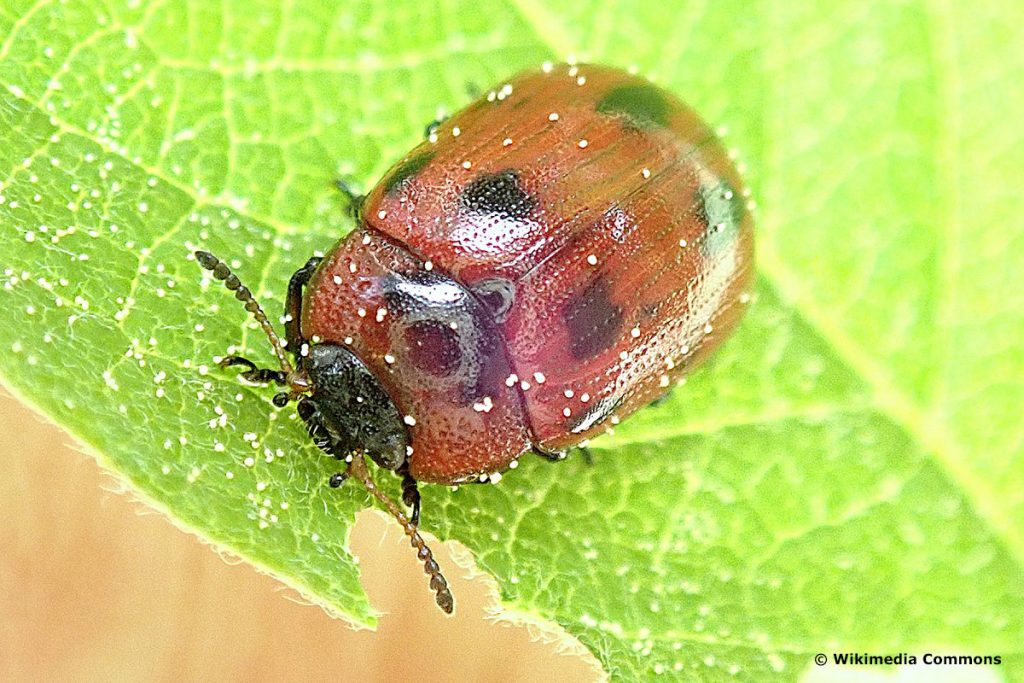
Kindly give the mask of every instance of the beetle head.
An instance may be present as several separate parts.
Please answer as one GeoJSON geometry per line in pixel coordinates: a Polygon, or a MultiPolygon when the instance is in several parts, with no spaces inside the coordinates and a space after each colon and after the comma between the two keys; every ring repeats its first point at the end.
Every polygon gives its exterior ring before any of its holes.
{"type": "Polygon", "coordinates": [[[345,452],[365,452],[380,466],[389,470],[396,470],[406,461],[409,439],[399,411],[369,368],[357,356],[344,346],[324,343],[311,345],[308,354],[303,360],[303,367],[309,378],[312,393],[310,401],[303,403],[299,413],[307,423],[316,419],[334,442],[342,446],[345,452]]]}

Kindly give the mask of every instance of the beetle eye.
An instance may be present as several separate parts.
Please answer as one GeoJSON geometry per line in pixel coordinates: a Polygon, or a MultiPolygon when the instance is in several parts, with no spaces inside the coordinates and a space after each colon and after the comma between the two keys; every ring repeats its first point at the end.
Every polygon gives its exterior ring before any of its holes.
{"type": "Polygon", "coordinates": [[[297,411],[300,417],[304,420],[310,419],[316,411],[316,407],[312,400],[305,398],[300,400],[297,406],[297,411]]]}

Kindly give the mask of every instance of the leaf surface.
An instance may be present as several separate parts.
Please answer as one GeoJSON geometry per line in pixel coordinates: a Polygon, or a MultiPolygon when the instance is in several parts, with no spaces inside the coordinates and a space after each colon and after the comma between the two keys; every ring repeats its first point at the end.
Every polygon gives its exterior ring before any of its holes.
{"type": "Polygon", "coordinates": [[[594,446],[595,464],[525,461],[498,486],[424,489],[424,528],[469,547],[510,608],[561,625],[588,646],[615,677],[795,679],[821,650],[1001,653],[1007,677],[1020,679],[1024,630],[1024,470],[1020,407],[1024,398],[1024,238],[1017,199],[1024,168],[1024,137],[1014,115],[1024,109],[1024,62],[1016,33],[1024,14],[1017,3],[820,4],[724,1],[712,3],[580,2],[562,10],[541,2],[344,3],[166,0],[149,3],[3,0],[0,4],[0,303],[9,316],[0,330],[0,373],[5,383],[63,426],[176,522],[233,551],[357,624],[375,623],[346,540],[355,514],[370,503],[358,487],[327,491],[328,460],[318,457],[291,411],[272,409],[265,391],[245,386],[211,363],[231,347],[267,359],[265,341],[226,292],[205,285],[188,253],[199,245],[226,256],[269,309],[277,311],[290,272],[352,228],[332,180],[345,175],[366,189],[417,140],[439,105],[454,109],[468,101],[467,84],[488,85],[545,59],[581,58],[641,68],[730,132],[758,201],[758,283],[750,312],[733,339],[666,402],[640,413],[594,446]]]}

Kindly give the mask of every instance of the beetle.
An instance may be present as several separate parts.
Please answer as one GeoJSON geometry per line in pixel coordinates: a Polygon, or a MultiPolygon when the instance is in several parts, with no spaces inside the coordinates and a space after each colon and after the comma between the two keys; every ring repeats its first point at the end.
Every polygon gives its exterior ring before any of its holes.
{"type": "Polygon", "coordinates": [[[283,343],[249,290],[212,253],[196,252],[197,261],[236,294],[263,327],[277,355],[279,368],[260,368],[243,356],[227,356],[219,364],[243,367],[246,380],[284,386],[273,400],[279,408],[293,401],[316,446],[349,464],[328,482],[336,488],[348,477],[359,479],[402,525],[422,559],[439,607],[450,614],[454,600],[419,531],[419,482],[446,484],[497,480],[527,452],[555,460],[664,394],[729,335],[742,313],[753,273],[752,221],[739,174],[713,131],[673,95],[638,76],[600,65],[547,65],[520,75],[475,101],[453,117],[429,126],[427,139],[401,159],[364,198],[348,191],[358,226],[321,257],[310,258],[288,282],[283,343]],[[410,514],[376,487],[364,457],[402,477],[402,498],[410,514]]]}

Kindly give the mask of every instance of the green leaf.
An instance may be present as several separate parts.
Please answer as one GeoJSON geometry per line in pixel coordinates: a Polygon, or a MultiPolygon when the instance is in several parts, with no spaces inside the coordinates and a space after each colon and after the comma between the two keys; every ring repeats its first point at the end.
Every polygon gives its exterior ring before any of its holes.
{"type": "Polygon", "coordinates": [[[751,311],[732,341],[667,402],[644,411],[594,447],[595,465],[525,461],[498,486],[424,489],[425,527],[469,547],[511,608],[560,625],[580,639],[615,677],[796,679],[821,651],[1000,653],[1007,677],[1024,678],[1024,443],[1020,422],[1024,388],[1024,239],[1017,197],[1024,170],[1024,134],[1015,122],[1024,106],[1020,3],[778,3],[726,0],[710,3],[581,2],[563,11],[541,2],[343,3],[173,0],[125,4],[99,0],[1,0],[0,5],[0,301],[9,318],[0,330],[0,371],[5,383],[87,444],[97,457],[182,525],[248,559],[355,623],[374,624],[346,539],[356,512],[370,503],[358,487],[326,490],[328,469],[289,410],[275,411],[261,392],[207,365],[231,346],[266,357],[265,341],[226,292],[204,286],[189,251],[199,245],[234,256],[238,271],[270,309],[277,310],[290,272],[352,227],[331,182],[341,174],[368,188],[419,136],[438,108],[464,105],[468,84],[487,85],[541,61],[569,55],[642,69],[730,132],[758,200],[759,282],[751,311]]]}

